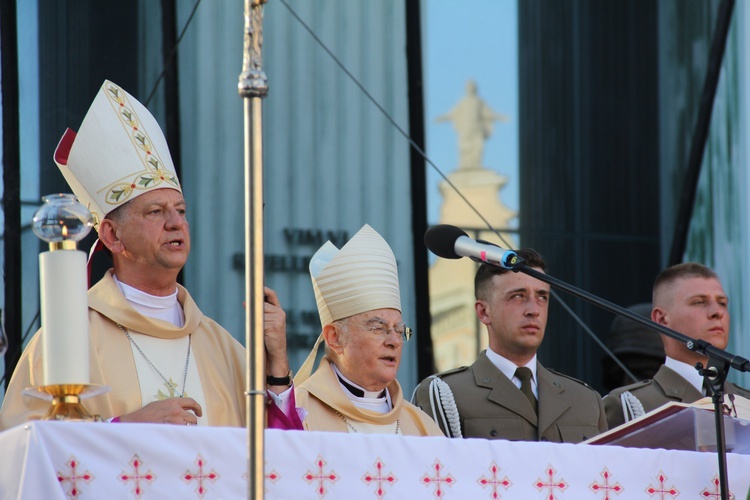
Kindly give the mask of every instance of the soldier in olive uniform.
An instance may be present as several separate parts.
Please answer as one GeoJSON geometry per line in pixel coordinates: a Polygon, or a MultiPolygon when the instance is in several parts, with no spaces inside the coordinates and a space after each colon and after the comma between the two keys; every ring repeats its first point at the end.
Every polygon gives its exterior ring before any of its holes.
{"type": "MultiPolygon", "coordinates": [[[[729,339],[730,317],[728,309],[728,298],[716,273],[704,265],[697,263],[683,263],[668,268],[661,272],[654,282],[651,320],[697,340],[705,340],[720,349],[726,349],[729,339]]],[[[707,365],[707,357],[686,348],[684,343],[662,334],[666,360],[653,378],[613,390],[604,399],[609,427],[613,428],[670,402],[692,403],[704,397],[703,378],[695,368],[697,362],[707,365]]],[[[725,394],[736,394],[750,399],[750,392],[726,381],[724,388],[725,394]]]]}
{"type": "MultiPolygon", "coordinates": [[[[548,370],[538,363],[536,354],[545,334],[550,294],[549,285],[526,274],[483,264],[475,276],[475,310],[480,321],[486,325],[489,337],[489,346],[471,366],[459,368],[428,377],[415,390],[413,401],[436,420],[445,434],[454,437],[474,437],[497,439],[578,443],[607,430],[606,418],[600,395],[586,384],[565,375],[548,370]]],[[[544,272],[543,258],[530,248],[517,251],[528,267],[544,272]]]]}

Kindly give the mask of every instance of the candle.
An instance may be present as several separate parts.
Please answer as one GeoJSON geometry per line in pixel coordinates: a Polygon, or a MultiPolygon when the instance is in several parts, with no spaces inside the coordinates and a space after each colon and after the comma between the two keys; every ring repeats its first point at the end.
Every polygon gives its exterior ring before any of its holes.
{"type": "Polygon", "coordinates": [[[41,335],[43,354],[43,385],[74,384],[90,384],[89,361],[89,334],[87,288],[86,255],[81,250],[61,250],[42,252],[39,257],[40,269],[41,313],[42,331],[41,335]]]}
{"type": "Polygon", "coordinates": [[[76,242],[84,238],[93,224],[92,214],[72,195],[63,193],[42,197],[44,203],[34,215],[32,227],[34,233],[49,244],[50,251],[40,253],[41,331],[43,370],[42,382],[44,386],[57,385],[90,385],[88,303],[87,297],[88,281],[85,253],[76,249],[76,242]]]}

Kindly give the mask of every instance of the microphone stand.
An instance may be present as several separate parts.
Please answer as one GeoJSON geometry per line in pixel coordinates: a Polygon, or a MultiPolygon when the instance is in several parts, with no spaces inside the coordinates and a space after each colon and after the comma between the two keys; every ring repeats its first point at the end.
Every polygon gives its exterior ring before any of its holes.
{"type": "MultiPolygon", "coordinates": [[[[618,314],[684,343],[689,350],[708,356],[707,368],[700,363],[696,364],[696,369],[705,379],[710,390],[714,406],[721,499],[729,500],[729,491],[727,474],[726,447],[723,415],[724,383],[731,367],[743,372],[750,372],[750,361],[713,346],[704,340],[695,340],[688,336],[658,324],[626,309],[566,283],[554,277],[527,266],[519,257],[513,262],[507,262],[500,264],[484,262],[493,265],[508,268],[515,272],[521,272],[554,286],[610,312],[618,314]]],[[[482,263],[480,259],[472,259],[482,263]]]]}

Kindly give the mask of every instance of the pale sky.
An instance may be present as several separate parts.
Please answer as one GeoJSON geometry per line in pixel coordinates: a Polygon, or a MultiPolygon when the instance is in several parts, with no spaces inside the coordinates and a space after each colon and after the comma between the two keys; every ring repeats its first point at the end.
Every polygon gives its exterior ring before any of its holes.
{"type": "MultiPolygon", "coordinates": [[[[508,177],[508,182],[500,192],[502,202],[513,210],[518,210],[518,76],[517,49],[517,14],[516,0],[429,0],[422,3],[427,155],[446,175],[456,169],[458,158],[456,135],[451,123],[435,123],[435,117],[448,113],[465,93],[466,82],[471,79],[477,82],[479,95],[493,111],[510,117],[509,122],[496,122],[493,134],[485,146],[484,165],[508,177]]],[[[429,164],[427,168],[428,196],[428,224],[437,224],[442,197],[437,189],[441,177],[429,164]]]]}

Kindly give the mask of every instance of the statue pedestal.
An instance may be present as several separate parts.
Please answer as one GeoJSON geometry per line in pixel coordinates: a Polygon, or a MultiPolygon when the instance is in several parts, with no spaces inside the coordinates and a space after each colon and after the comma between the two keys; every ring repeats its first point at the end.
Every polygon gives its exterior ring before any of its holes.
{"type": "MultiPolygon", "coordinates": [[[[473,280],[478,265],[470,259],[447,260],[438,258],[429,271],[432,324],[431,330],[436,368],[440,371],[472,363],[482,349],[486,349],[488,340],[485,328],[475,315],[473,280]]],[[[506,228],[517,214],[501,203],[499,192],[508,180],[497,172],[481,168],[471,169],[460,169],[450,174],[448,179],[494,227],[501,229],[506,228]]],[[[485,223],[447,181],[441,181],[440,188],[444,201],[441,210],[440,223],[453,225],[466,230],[472,238],[484,239],[504,246],[517,247],[516,239],[508,233],[501,233],[507,243],[503,243],[496,234],[488,230],[485,223]]]]}
{"type": "MultiPolygon", "coordinates": [[[[496,227],[501,228],[507,227],[510,222],[517,214],[502,203],[499,194],[500,190],[507,182],[506,178],[494,171],[483,169],[473,169],[471,170],[460,170],[452,173],[447,177],[450,181],[477,210],[481,214],[496,227]]],[[[466,202],[446,181],[441,181],[440,190],[444,200],[441,210],[440,223],[454,225],[465,229],[472,228],[486,229],[486,225],[478,215],[468,206],[466,202]]]]}

